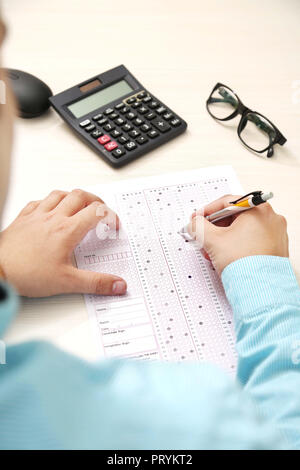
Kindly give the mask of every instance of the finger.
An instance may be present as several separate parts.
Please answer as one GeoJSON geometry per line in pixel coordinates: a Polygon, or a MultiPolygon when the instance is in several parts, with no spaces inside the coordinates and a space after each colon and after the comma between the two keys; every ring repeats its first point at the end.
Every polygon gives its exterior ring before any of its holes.
{"type": "Polygon", "coordinates": [[[274,216],[276,214],[275,213],[271,205],[267,202],[254,207],[252,207],[251,210],[247,210],[239,213],[234,216],[234,220],[232,225],[235,226],[237,225],[245,222],[245,218],[247,218],[248,223],[251,223],[252,218],[253,219],[260,218],[264,219],[265,223],[269,223],[267,222],[269,218],[274,216]]]}
{"type": "MultiPolygon", "coordinates": [[[[214,225],[221,227],[225,227],[230,226],[237,216],[238,215],[232,215],[234,216],[229,216],[223,219],[216,222],[214,222],[214,225]]],[[[196,212],[192,214],[191,219],[191,220],[198,215],[201,215],[199,214],[200,213],[196,212]]],[[[201,214],[202,216],[203,214],[203,210],[201,214]]]]}
{"type": "Polygon", "coordinates": [[[102,273],[98,273],[90,271],[82,270],[72,267],[69,274],[68,284],[66,287],[68,293],[80,293],[84,294],[107,295],[123,295],[126,293],[127,287],[126,281],[120,277],[113,275],[102,273]]]}
{"type": "Polygon", "coordinates": [[[188,226],[188,232],[192,238],[196,240],[200,248],[202,248],[206,251],[208,251],[214,241],[216,236],[218,235],[220,230],[223,230],[223,228],[217,226],[208,221],[202,216],[195,216],[190,222],[188,226]]]}
{"type": "Polygon", "coordinates": [[[79,189],[75,189],[70,193],[61,201],[57,207],[57,211],[61,213],[66,216],[72,216],[82,209],[90,204],[95,201],[103,203],[102,199],[97,196],[93,194],[79,189]]]}
{"type": "MultiPolygon", "coordinates": [[[[227,195],[220,198],[201,208],[197,211],[192,214],[191,219],[197,215],[202,215],[206,216],[223,209],[226,207],[230,206],[230,202],[231,202],[239,198],[241,196],[233,195],[227,195]]],[[[214,223],[217,226],[221,227],[225,227],[230,226],[238,215],[239,214],[227,217],[219,221],[214,223]]]]}
{"type": "Polygon", "coordinates": [[[69,194],[69,192],[57,190],[53,190],[41,203],[39,209],[45,212],[48,212],[56,208],[59,203],[69,194]]]}
{"type": "MultiPolygon", "coordinates": [[[[83,238],[87,233],[90,230],[96,227],[98,223],[107,224],[113,232],[113,230],[118,230],[119,226],[119,220],[117,215],[103,203],[95,201],[80,211],[71,218],[72,222],[76,228],[75,233],[79,240],[83,238]]],[[[100,239],[100,226],[98,234],[100,239]]],[[[112,231],[109,235],[112,236],[112,231]]]]}
{"type": "Polygon", "coordinates": [[[41,201],[31,201],[21,210],[18,216],[18,217],[21,216],[29,215],[30,214],[40,205],[41,201]]]}
{"type": "Polygon", "coordinates": [[[242,196],[232,195],[226,195],[219,198],[205,206],[199,209],[199,210],[192,214],[192,217],[195,217],[197,215],[202,215],[206,216],[223,209],[229,206],[231,202],[236,200],[242,196]]]}

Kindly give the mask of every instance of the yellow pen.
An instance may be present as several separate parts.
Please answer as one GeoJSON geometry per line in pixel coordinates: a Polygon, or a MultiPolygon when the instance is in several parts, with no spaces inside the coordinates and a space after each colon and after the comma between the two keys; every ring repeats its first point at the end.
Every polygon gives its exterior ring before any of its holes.
{"type": "MultiPolygon", "coordinates": [[[[230,206],[216,212],[205,217],[207,220],[213,223],[217,222],[225,218],[239,213],[257,206],[267,201],[273,197],[273,192],[265,193],[261,191],[255,191],[250,193],[249,193],[234,201],[230,202],[230,206]]],[[[187,225],[179,231],[179,234],[186,238],[187,232],[187,225]]]]}
{"type": "Polygon", "coordinates": [[[273,197],[273,192],[265,193],[261,191],[255,191],[244,196],[235,201],[232,201],[229,206],[206,217],[209,221],[214,223],[227,217],[252,208],[264,203],[273,197]]]}

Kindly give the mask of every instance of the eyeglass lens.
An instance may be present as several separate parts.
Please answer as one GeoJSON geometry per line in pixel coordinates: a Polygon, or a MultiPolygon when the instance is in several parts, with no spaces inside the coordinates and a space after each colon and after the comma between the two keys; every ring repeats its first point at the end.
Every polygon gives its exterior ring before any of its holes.
{"type": "Polygon", "coordinates": [[[249,147],[254,150],[260,152],[268,148],[274,141],[276,136],[276,132],[272,125],[268,120],[261,116],[255,113],[251,112],[244,116],[240,130],[240,137],[243,142],[249,147]]]}
{"type": "Polygon", "coordinates": [[[217,119],[224,119],[230,116],[235,112],[238,107],[238,100],[234,93],[231,90],[224,86],[220,86],[213,92],[209,100],[208,105],[209,110],[212,115],[217,119]]]}

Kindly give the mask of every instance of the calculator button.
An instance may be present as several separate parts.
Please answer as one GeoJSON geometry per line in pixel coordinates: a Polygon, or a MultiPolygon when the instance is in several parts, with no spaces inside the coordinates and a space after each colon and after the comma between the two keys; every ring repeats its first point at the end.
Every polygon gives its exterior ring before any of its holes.
{"type": "Polygon", "coordinates": [[[159,133],[155,130],[151,130],[147,135],[151,138],[153,138],[151,139],[155,138],[159,136],[159,133]]]}
{"type": "Polygon", "coordinates": [[[97,121],[103,118],[103,114],[100,113],[94,116],[93,117],[92,119],[95,121],[97,121]]]}
{"type": "Polygon", "coordinates": [[[157,117],[157,115],[153,112],[149,112],[149,113],[145,115],[145,119],[146,118],[151,121],[153,119],[157,117]]]}
{"type": "Polygon", "coordinates": [[[118,103],[115,107],[116,110],[120,110],[124,107],[124,103],[123,102],[119,102],[121,103],[118,103]]]}
{"type": "Polygon", "coordinates": [[[134,125],[139,126],[143,124],[144,124],[144,120],[140,119],[141,118],[136,118],[133,122],[134,125]]]}
{"type": "Polygon", "coordinates": [[[126,117],[127,119],[132,120],[136,118],[137,117],[136,113],[132,112],[128,112],[130,113],[127,113],[126,117]]]}
{"type": "Polygon", "coordinates": [[[133,141],[129,141],[129,142],[125,144],[126,149],[130,151],[136,148],[137,148],[137,146],[135,142],[133,141]]]}
{"type": "Polygon", "coordinates": [[[85,127],[85,131],[87,132],[91,132],[97,127],[93,124],[88,125],[90,126],[85,127]]]}
{"type": "Polygon", "coordinates": [[[113,113],[108,117],[112,120],[114,120],[119,117],[119,114],[115,113],[113,113]]]}
{"type": "Polygon", "coordinates": [[[153,99],[149,96],[146,96],[145,99],[144,97],[142,101],[145,103],[147,103],[151,101],[153,99]]]}
{"type": "Polygon", "coordinates": [[[137,96],[138,99],[142,99],[146,97],[147,95],[148,94],[144,91],[143,91],[137,95],[137,96]]]}
{"type": "Polygon", "coordinates": [[[115,125],[116,124],[120,126],[124,124],[125,122],[125,120],[121,118],[117,118],[115,121],[115,125]]]}
{"type": "Polygon", "coordinates": [[[132,97],[126,100],[127,104],[134,104],[132,103],[136,102],[136,98],[134,97],[132,97]]]}
{"type": "Polygon", "coordinates": [[[129,139],[127,137],[123,136],[119,138],[118,141],[119,143],[123,144],[127,142],[128,142],[129,139]]]}
{"type": "Polygon", "coordinates": [[[114,138],[118,137],[122,135],[122,132],[121,132],[117,130],[113,130],[111,133],[111,134],[114,138]]]}
{"type": "Polygon", "coordinates": [[[163,118],[168,121],[173,118],[174,118],[174,115],[171,113],[167,113],[163,115],[163,118]]]}
{"type": "Polygon", "coordinates": [[[99,138],[98,137],[98,142],[103,145],[109,142],[110,142],[111,139],[110,138],[107,134],[104,134],[104,135],[99,138]]]}
{"type": "Polygon", "coordinates": [[[118,148],[112,152],[112,155],[117,158],[119,158],[125,154],[126,153],[123,149],[119,148],[118,148]]]}
{"type": "Polygon", "coordinates": [[[121,128],[126,132],[128,132],[132,130],[133,128],[133,126],[127,123],[121,128]]]}
{"type": "Polygon", "coordinates": [[[149,111],[147,107],[143,106],[142,106],[138,108],[138,112],[141,114],[145,114],[149,111]]]}
{"type": "Polygon", "coordinates": [[[132,104],[131,107],[133,109],[135,109],[139,107],[139,105],[140,107],[142,103],[140,102],[136,102],[132,104]]]}
{"type": "Polygon", "coordinates": [[[96,139],[97,138],[101,137],[103,135],[103,131],[102,133],[101,131],[97,129],[98,130],[94,130],[91,134],[92,137],[96,139]]]}
{"type": "Polygon", "coordinates": [[[109,115],[113,113],[115,111],[111,108],[107,108],[104,112],[105,115],[109,115]]]}
{"type": "Polygon", "coordinates": [[[160,130],[163,134],[164,133],[170,130],[171,128],[168,123],[165,122],[161,119],[159,118],[153,121],[152,122],[152,123],[156,129],[160,130]]]}
{"type": "Polygon", "coordinates": [[[177,118],[176,118],[172,120],[171,119],[170,124],[174,127],[178,127],[181,123],[181,121],[177,118]]]}
{"type": "Polygon", "coordinates": [[[105,125],[104,128],[105,130],[110,132],[111,131],[115,129],[115,126],[112,124],[109,123],[105,125]]]}
{"type": "Polygon", "coordinates": [[[111,141],[105,145],[104,146],[105,149],[109,151],[111,151],[117,148],[118,146],[118,145],[115,141],[111,141]]]}
{"type": "Polygon", "coordinates": [[[106,118],[104,118],[98,121],[98,125],[102,126],[106,124],[108,121],[106,118]]]}
{"type": "Polygon", "coordinates": [[[135,138],[139,136],[141,135],[139,134],[141,134],[138,130],[134,129],[133,130],[129,132],[129,136],[135,138]]]}
{"type": "Polygon", "coordinates": [[[153,101],[148,104],[149,108],[154,109],[158,108],[159,107],[159,103],[157,101],[153,101]]]}
{"type": "Polygon", "coordinates": [[[162,106],[157,109],[156,110],[157,114],[161,115],[162,114],[166,112],[168,110],[163,106],[162,106]]]}
{"type": "Polygon", "coordinates": [[[137,138],[136,141],[140,144],[142,145],[143,144],[149,141],[148,140],[145,136],[141,136],[137,138]]]}
{"type": "Polygon", "coordinates": [[[153,128],[148,124],[143,124],[140,129],[144,132],[147,132],[153,128]]]}
{"type": "Polygon", "coordinates": [[[120,112],[123,114],[125,114],[130,111],[130,108],[126,106],[124,106],[123,110],[122,108],[120,112]]]}
{"type": "Polygon", "coordinates": [[[85,120],[81,122],[80,122],[79,126],[80,124],[80,127],[85,127],[89,125],[90,124],[91,124],[90,120],[87,119],[85,120]]]}

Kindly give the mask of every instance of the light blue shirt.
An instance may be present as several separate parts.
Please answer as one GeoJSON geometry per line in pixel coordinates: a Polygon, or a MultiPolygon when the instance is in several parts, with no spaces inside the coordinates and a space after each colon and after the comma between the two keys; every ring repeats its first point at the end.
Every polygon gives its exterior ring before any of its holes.
{"type": "MultiPolygon", "coordinates": [[[[69,355],[44,342],[30,342],[8,347],[6,353],[6,365],[0,365],[0,449],[272,449],[285,448],[300,449],[300,291],[288,258],[254,256],[241,259],[229,265],[221,276],[227,296],[232,306],[237,335],[238,369],[236,381],[212,365],[199,363],[169,364],[114,360],[90,364],[69,355]]],[[[17,301],[12,291],[8,289],[8,298],[0,303],[0,339],[17,310],[17,301]]]]}

